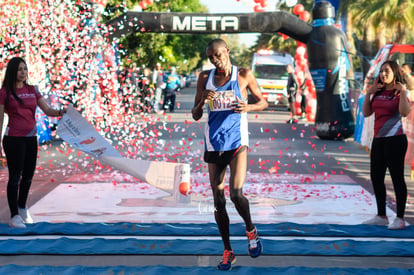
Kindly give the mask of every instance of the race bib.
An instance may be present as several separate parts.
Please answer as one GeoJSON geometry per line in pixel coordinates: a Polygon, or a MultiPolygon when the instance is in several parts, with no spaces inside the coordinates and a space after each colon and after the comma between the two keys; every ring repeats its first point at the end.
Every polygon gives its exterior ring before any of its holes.
{"type": "Polygon", "coordinates": [[[210,111],[214,112],[217,111],[225,111],[234,109],[233,104],[235,103],[236,99],[234,90],[228,90],[226,91],[220,91],[215,99],[209,101],[209,105],[210,111]]]}

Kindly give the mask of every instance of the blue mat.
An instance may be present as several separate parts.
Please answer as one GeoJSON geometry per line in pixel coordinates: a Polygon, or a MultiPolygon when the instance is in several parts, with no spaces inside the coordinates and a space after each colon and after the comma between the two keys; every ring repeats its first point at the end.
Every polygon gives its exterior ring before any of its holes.
{"type": "MultiPolygon", "coordinates": [[[[0,225],[1,238],[0,243],[0,254],[58,254],[62,255],[75,254],[87,255],[92,254],[112,254],[135,255],[154,254],[158,255],[179,254],[194,254],[195,250],[201,254],[220,255],[222,251],[222,245],[216,224],[156,224],[114,223],[110,224],[102,223],[36,223],[24,229],[11,228],[5,224],[0,225]],[[193,240],[187,237],[198,237],[193,240]],[[45,236],[52,235],[53,239],[45,236]]],[[[265,247],[264,254],[271,255],[316,255],[349,256],[414,256],[414,227],[410,226],[404,230],[389,230],[382,226],[360,225],[334,225],[324,224],[306,225],[291,223],[282,223],[278,224],[256,224],[265,247]],[[368,238],[379,238],[380,240],[373,240],[368,238]],[[389,238],[382,241],[381,238],[389,238]]],[[[231,224],[232,245],[238,254],[247,252],[246,245],[244,224],[231,224]]]]}
{"type": "Polygon", "coordinates": [[[125,275],[130,274],[143,274],[147,275],[172,274],[222,274],[261,274],[276,274],[287,275],[308,274],[353,275],[365,275],[370,274],[377,275],[381,274],[388,275],[414,275],[414,270],[402,269],[397,268],[381,269],[368,268],[368,269],[360,268],[318,268],[296,267],[254,267],[236,266],[230,271],[219,271],[214,267],[174,267],[158,265],[159,266],[133,267],[120,266],[108,267],[97,267],[75,266],[68,267],[58,266],[28,266],[6,265],[0,267],[0,274],[27,275],[47,275],[49,274],[70,275],[74,274],[79,275],[99,274],[106,275],[121,274],[125,275]]]}
{"type": "MultiPolygon", "coordinates": [[[[200,239],[195,240],[181,239],[168,239],[164,240],[123,238],[111,239],[98,238],[86,239],[75,239],[62,237],[57,239],[47,239],[13,240],[9,239],[0,241],[0,255],[39,254],[50,254],[69,255],[73,254],[82,255],[106,255],[110,254],[127,255],[146,255],[150,254],[157,255],[183,255],[195,253],[205,255],[222,255],[222,243],[220,239],[216,238],[212,240],[200,239]]],[[[271,240],[262,238],[264,249],[263,255],[306,255],[329,256],[414,256],[414,242],[396,241],[360,241],[343,239],[337,240],[305,240],[301,239],[283,240],[271,240]]],[[[236,253],[240,255],[247,255],[247,240],[243,239],[232,240],[232,246],[236,253]]]]}
{"type": "MultiPolygon", "coordinates": [[[[172,223],[168,224],[146,223],[46,223],[43,222],[30,225],[25,229],[10,228],[7,224],[0,224],[0,236],[33,235],[123,235],[146,236],[219,236],[217,225],[213,223],[205,224],[186,224],[172,223]]],[[[256,224],[260,236],[313,236],[336,237],[381,237],[404,238],[414,238],[414,226],[410,226],[403,230],[389,230],[384,226],[360,225],[313,224],[279,223],[277,224],[256,224]]],[[[245,236],[245,229],[243,224],[231,224],[230,228],[232,236],[245,236]]]]}

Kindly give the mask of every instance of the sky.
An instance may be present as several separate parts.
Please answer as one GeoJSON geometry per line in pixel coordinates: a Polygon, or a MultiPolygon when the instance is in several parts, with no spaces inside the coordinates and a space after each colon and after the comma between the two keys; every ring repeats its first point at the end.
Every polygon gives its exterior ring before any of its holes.
{"type": "MultiPolygon", "coordinates": [[[[210,13],[254,13],[253,7],[249,6],[248,2],[254,3],[253,0],[239,0],[241,1],[233,0],[199,0],[201,4],[205,5],[208,9],[210,13]]],[[[258,33],[245,33],[240,35],[240,44],[244,44],[248,47],[252,46],[257,40],[258,33]]]]}

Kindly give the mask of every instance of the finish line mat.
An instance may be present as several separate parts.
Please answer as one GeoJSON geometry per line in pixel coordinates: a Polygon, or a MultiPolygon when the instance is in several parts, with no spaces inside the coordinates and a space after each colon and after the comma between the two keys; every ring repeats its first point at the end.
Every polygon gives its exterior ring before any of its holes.
{"type": "MultiPolygon", "coordinates": [[[[47,194],[29,209],[36,222],[61,223],[65,222],[84,223],[115,223],[122,222],[145,223],[214,223],[214,207],[207,173],[192,173],[191,177],[192,187],[190,194],[183,200],[177,200],[170,194],[143,182],[138,182],[128,175],[112,173],[107,175],[77,175],[72,177],[47,194]]],[[[357,225],[370,218],[376,213],[375,198],[346,175],[283,175],[255,173],[248,173],[243,191],[250,201],[251,214],[254,223],[275,223],[288,222],[304,224],[340,224],[357,225]]],[[[238,223],[242,221],[229,198],[229,193],[226,189],[227,205],[231,223],[238,223]]],[[[387,212],[391,221],[396,214],[388,207],[387,212]]]]}
{"type": "MultiPolygon", "coordinates": [[[[16,237],[10,237],[0,241],[1,247],[0,254],[11,255],[39,254],[44,255],[169,255],[219,255],[223,253],[221,237],[147,237],[119,237],[103,236],[99,237],[81,236],[64,237],[58,236],[39,236],[38,238],[16,237]]],[[[314,238],[270,237],[261,237],[264,248],[263,255],[290,255],[315,256],[414,256],[414,239],[359,238],[314,238]]],[[[231,241],[233,249],[237,255],[247,255],[247,242],[246,237],[232,237],[231,241]]]]}
{"type": "MultiPolygon", "coordinates": [[[[75,236],[79,235],[98,236],[144,236],[148,237],[155,236],[167,236],[171,237],[190,236],[219,236],[219,232],[215,223],[186,224],[180,223],[72,223],[50,223],[42,222],[40,223],[28,224],[25,229],[12,228],[5,224],[0,224],[0,240],[7,238],[7,236],[33,236],[34,238],[38,235],[58,235],[75,236]]],[[[278,236],[311,237],[339,237],[400,238],[414,238],[414,226],[409,226],[403,230],[389,230],[384,226],[362,225],[315,224],[278,223],[274,224],[256,224],[260,236],[278,236]]],[[[231,236],[246,237],[244,223],[230,224],[230,232],[231,236]]]]}
{"type": "MultiPolygon", "coordinates": [[[[40,223],[31,225],[24,229],[9,228],[6,224],[0,224],[0,229],[3,233],[0,237],[0,254],[61,254],[65,255],[74,254],[86,255],[93,254],[130,254],[139,255],[154,254],[158,255],[179,254],[204,254],[209,255],[222,253],[222,245],[216,226],[212,224],[135,224],[129,223],[107,224],[80,224],[68,223],[60,224],[40,223]]],[[[342,256],[358,255],[367,256],[414,256],[414,227],[409,227],[404,230],[392,231],[383,226],[359,225],[306,225],[286,223],[280,224],[256,224],[260,236],[265,247],[264,254],[271,255],[313,255],[342,256]]],[[[238,253],[247,253],[247,244],[243,224],[231,224],[231,239],[234,250],[238,253]]]]}

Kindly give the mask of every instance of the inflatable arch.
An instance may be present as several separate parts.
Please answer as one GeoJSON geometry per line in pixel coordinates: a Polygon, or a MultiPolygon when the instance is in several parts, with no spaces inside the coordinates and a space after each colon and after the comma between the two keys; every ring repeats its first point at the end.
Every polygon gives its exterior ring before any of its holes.
{"type": "Polygon", "coordinates": [[[342,139],[352,136],[354,132],[355,124],[349,99],[348,87],[346,79],[346,39],[344,33],[334,25],[335,10],[329,1],[320,1],[315,3],[312,11],[313,19],[312,26],[297,17],[284,11],[255,13],[229,14],[179,13],[132,12],[128,12],[108,22],[108,32],[106,36],[110,40],[135,32],[171,33],[182,34],[243,33],[255,32],[266,33],[273,33],[278,32],[289,36],[296,40],[306,44],[308,54],[309,68],[315,85],[317,97],[317,109],[315,117],[316,134],[323,139],[342,139]]]}

